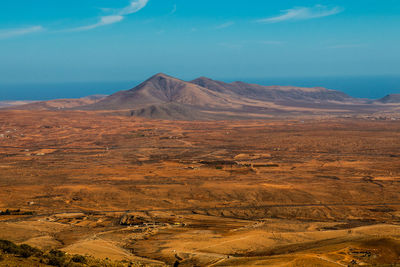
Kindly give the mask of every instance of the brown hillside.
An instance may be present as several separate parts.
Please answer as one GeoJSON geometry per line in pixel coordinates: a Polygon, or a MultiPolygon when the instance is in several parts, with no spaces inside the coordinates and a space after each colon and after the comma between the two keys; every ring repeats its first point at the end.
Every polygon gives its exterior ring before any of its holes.
{"type": "Polygon", "coordinates": [[[10,109],[27,110],[55,110],[75,108],[79,107],[93,104],[99,101],[105,97],[107,97],[104,95],[92,95],[94,96],[89,96],[77,99],[59,99],[47,101],[42,101],[34,102],[26,104],[18,105],[10,107],[10,109]]]}
{"type": "Polygon", "coordinates": [[[344,102],[352,101],[356,100],[341,91],[331,90],[319,87],[308,88],[289,86],[264,86],[255,84],[251,84],[238,81],[231,83],[226,83],[214,80],[204,77],[200,77],[200,78],[193,80],[192,83],[205,87],[211,90],[228,94],[234,94],[252,99],[274,101],[297,101],[295,102],[304,101],[310,102],[319,101],[339,101],[344,102]]]}
{"type": "Polygon", "coordinates": [[[126,109],[133,109],[144,108],[148,106],[169,103],[177,103],[194,106],[204,106],[209,107],[222,106],[227,104],[230,102],[227,97],[219,93],[197,85],[174,78],[161,73],[153,76],[138,86],[130,90],[118,92],[87,108],[96,110],[107,109],[115,110],[126,109]]]}

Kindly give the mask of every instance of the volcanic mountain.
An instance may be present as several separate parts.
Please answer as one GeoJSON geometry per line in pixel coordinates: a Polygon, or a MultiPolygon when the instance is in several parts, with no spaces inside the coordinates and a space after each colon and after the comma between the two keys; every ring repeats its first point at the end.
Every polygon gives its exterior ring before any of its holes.
{"type": "Polygon", "coordinates": [[[134,109],[157,105],[174,103],[183,105],[209,107],[223,106],[229,103],[229,98],[225,95],[194,84],[177,79],[161,73],[159,73],[132,89],[118,92],[88,107],[90,109],[113,110],[130,109],[134,109]]]}
{"type": "Polygon", "coordinates": [[[264,86],[240,82],[226,83],[202,77],[190,82],[183,81],[173,77],[161,73],[155,75],[133,89],[118,92],[94,104],[83,107],[84,109],[97,110],[130,110],[131,115],[136,115],[150,117],[160,117],[165,118],[170,113],[179,114],[186,113],[192,117],[200,112],[202,117],[206,114],[214,114],[221,111],[237,113],[264,113],[267,108],[270,111],[285,109],[290,110],[291,103],[297,103],[297,105],[301,105],[319,102],[338,102],[355,101],[353,98],[341,92],[319,88],[306,88],[283,86],[264,86]]]}
{"type": "Polygon", "coordinates": [[[356,100],[341,92],[318,87],[312,88],[307,88],[284,86],[264,86],[240,82],[226,83],[203,77],[194,80],[190,82],[186,82],[160,73],[152,77],[133,89],[126,91],[120,91],[92,105],[91,108],[98,109],[129,109],[153,105],[172,103],[201,107],[226,107],[230,104],[249,104],[254,103],[254,100],[271,102],[282,101],[304,102],[327,101],[338,101],[343,102],[356,100]]]}
{"type": "MultiPolygon", "coordinates": [[[[318,87],[308,88],[289,86],[265,86],[240,82],[227,83],[203,77],[188,82],[160,73],[153,76],[139,85],[129,90],[117,92],[109,96],[97,99],[57,100],[34,103],[27,105],[19,106],[18,109],[62,109],[85,110],[98,110],[126,115],[165,119],[181,120],[210,119],[240,119],[267,118],[280,115],[345,114],[352,113],[372,113],[386,109],[382,104],[372,103],[362,99],[353,98],[342,92],[318,87]]],[[[382,100],[383,103],[391,103],[397,99],[396,95],[391,95],[388,100],[382,100]]]]}

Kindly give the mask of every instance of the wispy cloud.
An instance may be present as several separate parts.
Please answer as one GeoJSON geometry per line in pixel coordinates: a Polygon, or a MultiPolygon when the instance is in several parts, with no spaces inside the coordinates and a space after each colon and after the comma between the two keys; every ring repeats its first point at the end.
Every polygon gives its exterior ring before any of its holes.
{"type": "Polygon", "coordinates": [[[20,28],[12,29],[8,29],[0,30],[0,39],[5,39],[19,36],[31,34],[39,32],[44,30],[45,29],[41,26],[31,26],[33,27],[20,28]]]}
{"type": "Polygon", "coordinates": [[[118,15],[124,16],[127,15],[135,13],[139,11],[144,8],[147,4],[149,0],[134,0],[132,1],[131,1],[130,5],[126,7],[119,10],[118,15]]]}
{"type": "Polygon", "coordinates": [[[123,16],[117,15],[112,15],[110,16],[105,16],[101,17],[99,22],[90,25],[78,27],[76,28],[70,29],[67,31],[85,31],[97,28],[103,26],[113,24],[121,21],[125,18],[123,16]]]}
{"type": "Polygon", "coordinates": [[[232,26],[236,23],[232,21],[230,21],[219,25],[214,28],[218,29],[224,29],[232,26]]]}
{"type": "Polygon", "coordinates": [[[170,13],[168,14],[171,15],[172,15],[176,13],[177,9],[177,5],[175,3],[170,13]]]}
{"type": "Polygon", "coordinates": [[[122,21],[125,17],[126,16],[137,12],[144,8],[147,4],[149,0],[131,0],[130,5],[120,9],[115,9],[103,8],[101,9],[105,12],[113,12],[113,14],[105,16],[100,17],[98,22],[94,24],[79,27],[70,29],[66,30],[68,31],[85,31],[94,29],[100,27],[117,23],[122,21]]]}
{"type": "Polygon", "coordinates": [[[275,23],[287,21],[293,21],[313,19],[325,17],[337,14],[342,12],[344,8],[338,7],[329,8],[322,5],[317,5],[313,7],[297,7],[287,10],[283,10],[281,15],[257,20],[257,22],[262,23],[275,23]]]}

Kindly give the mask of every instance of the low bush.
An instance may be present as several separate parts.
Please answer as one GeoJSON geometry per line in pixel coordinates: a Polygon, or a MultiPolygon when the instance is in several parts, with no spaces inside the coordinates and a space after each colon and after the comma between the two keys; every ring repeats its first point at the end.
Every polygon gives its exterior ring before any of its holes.
{"type": "Polygon", "coordinates": [[[38,249],[30,246],[26,244],[23,244],[19,246],[20,250],[18,254],[23,257],[26,258],[30,257],[31,256],[38,256],[38,257],[42,256],[43,253],[38,249]]]}
{"type": "Polygon", "coordinates": [[[6,211],[0,211],[0,215],[11,215],[11,211],[8,209],[4,210],[6,211]]]}
{"type": "Polygon", "coordinates": [[[85,257],[81,255],[75,255],[71,258],[71,262],[72,261],[76,263],[81,263],[85,264],[87,261],[85,257]]]}
{"type": "Polygon", "coordinates": [[[65,266],[66,262],[66,260],[65,253],[59,250],[51,250],[47,256],[48,260],[48,264],[54,266],[61,267],[65,266]]]}
{"type": "MultiPolygon", "coordinates": [[[[41,264],[54,266],[59,267],[78,267],[89,266],[93,267],[97,266],[112,267],[127,266],[131,266],[131,264],[127,262],[115,262],[108,260],[101,260],[93,258],[80,255],[74,255],[72,256],[68,255],[62,251],[54,249],[48,252],[44,252],[38,249],[26,244],[18,245],[10,241],[0,239],[0,262],[4,261],[14,260],[18,261],[18,258],[22,257],[26,259],[31,262],[32,266],[36,266],[40,263],[41,264]]],[[[0,266],[4,266],[1,263],[0,266]]],[[[14,266],[19,266],[17,265],[11,265],[14,266]]]]}
{"type": "Polygon", "coordinates": [[[36,256],[40,257],[43,253],[38,249],[30,246],[26,244],[18,245],[17,245],[10,241],[6,240],[0,240],[0,250],[5,253],[10,254],[12,254],[26,258],[28,258],[32,256],[36,256]]]}
{"type": "Polygon", "coordinates": [[[4,253],[13,254],[19,254],[20,250],[19,246],[10,241],[6,240],[0,240],[0,251],[1,249],[4,253]]]}

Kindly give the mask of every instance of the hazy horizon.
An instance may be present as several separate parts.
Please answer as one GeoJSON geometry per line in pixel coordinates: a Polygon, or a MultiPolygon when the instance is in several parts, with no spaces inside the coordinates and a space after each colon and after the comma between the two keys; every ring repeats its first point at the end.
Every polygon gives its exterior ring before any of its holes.
{"type": "MultiPolygon", "coordinates": [[[[323,87],[344,92],[354,97],[361,98],[378,99],[390,94],[400,94],[400,75],[384,75],[380,76],[348,76],[308,77],[276,77],[254,78],[221,78],[209,77],[209,78],[226,82],[240,81],[268,86],[271,85],[292,86],[307,87],[323,87]]],[[[78,98],[98,94],[104,94],[109,95],[121,90],[128,90],[138,85],[149,77],[136,81],[80,81],[70,82],[4,83],[0,83],[0,101],[15,100],[47,100],[65,98],[78,98]]],[[[198,77],[178,78],[189,81],[198,77]]]]}

